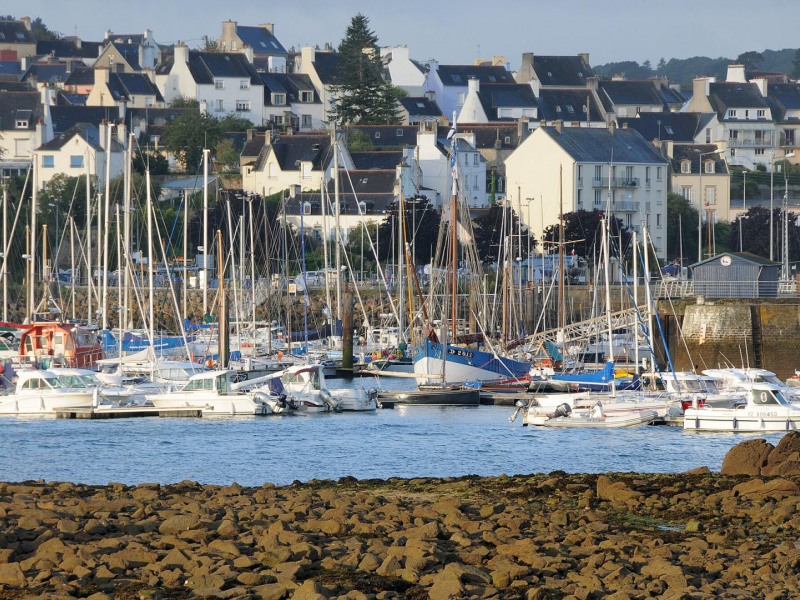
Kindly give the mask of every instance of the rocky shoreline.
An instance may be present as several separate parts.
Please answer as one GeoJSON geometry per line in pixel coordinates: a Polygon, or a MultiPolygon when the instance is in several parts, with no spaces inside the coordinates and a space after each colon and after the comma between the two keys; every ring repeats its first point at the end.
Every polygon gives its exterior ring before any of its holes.
{"type": "Polygon", "coordinates": [[[773,600],[800,596],[798,532],[800,525],[800,435],[791,432],[774,448],[761,440],[749,440],[730,451],[719,475],[702,468],[676,475],[609,474],[573,475],[562,472],[525,476],[320,481],[254,488],[193,483],[91,486],[68,483],[0,483],[0,598],[177,599],[181,598],[416,599],[480,598],[517,599],[763,598],[773,600]]]}

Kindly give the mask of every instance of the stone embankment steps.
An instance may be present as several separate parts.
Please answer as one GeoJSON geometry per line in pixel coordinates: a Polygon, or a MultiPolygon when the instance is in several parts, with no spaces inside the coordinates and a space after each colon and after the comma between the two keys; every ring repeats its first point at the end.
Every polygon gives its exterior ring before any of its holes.
{"type": "Polygon", "coordinates": [[[194,483],[90,486],[67,483],[0,484],[0,598],[214,598],[325,599],[451,598],[524,599],[763,598],[773,600],[800,596],[800,550],[796,546],[800,492],[800,435],[791,432],[776,448],[761,440],[746,441],[729,452],[721,475],[702,468],[676,475],[609,474],[577,476],[555,471],[549,475],[412,479],[315,481],[283,487],[212,486],[194,483]]]}

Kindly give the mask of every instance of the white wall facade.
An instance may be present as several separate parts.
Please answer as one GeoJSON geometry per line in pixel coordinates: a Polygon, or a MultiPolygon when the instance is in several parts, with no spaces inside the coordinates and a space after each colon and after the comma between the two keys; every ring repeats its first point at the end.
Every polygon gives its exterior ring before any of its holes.
{"type": "MultiPolygon", "coordinates": [[[[424,131],[418,133],[417,139],[419,148],[418,152],[420,169],[422,173],[421,187],[433,189],[438,193],[438,199],[432,199],[432,203],[437,210],[442,208],[441,203],[452,196],[452,180],[449,158],[441,152],[436,143],[436,131],[424,131]]],[[[473,134],[457,134],[473,146],[471,151],[459,151],[459,167],[460,195],[470,207],[486,207],[489,203],[489,196],[486,191],[486,161],[474,147],[474,143],[473,134]]]]}
{"type": "Polygon", "coordinates": [[[391,78],[392,84],[405,90],[409,96],[421,96],[425,80],[425,75],[411,60],[408,46],[396,46],[394,47],[381,48],[381,56],[385,56],[391,53],[391,61],[388,66],[389,73],[391,78]]]}
{"type": "MultiPolygon", "coordinates": [[[[102,150],[96,150],[77,134],[57,151],[37,151],[35,155],[37,162],[37,174],[36,181],[38,189],[42,189],[48,181],[58,174],[64,174],[70,177],[80,177],[86,175],[86,165],[88,165],[90,175],[97,176],[100,187],[105,184],[106,166],[106,152],[102,150]],[[83,156],[83,166],[77,167],[72,166],[72,156],[83,156]],[[53,157],[53,167],[45,167],[46,157],[53,157]]],[[[122,174],[124,169],[124,157],[122,152],[111,152],[111,175],[112,179],[122,174]]]]}

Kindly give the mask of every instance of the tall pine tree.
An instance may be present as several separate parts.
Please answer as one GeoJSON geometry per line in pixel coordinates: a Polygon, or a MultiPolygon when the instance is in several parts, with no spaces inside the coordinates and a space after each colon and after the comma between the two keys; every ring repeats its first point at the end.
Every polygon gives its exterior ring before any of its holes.
{"type": "Polygon", "coordinates": [[[365,124],[395,124],[399,122],[397,111],[397,102],[403,92],[383,79],[383,70],[377,36],[369,27],[369,18],[359,13],[352,20],[338,48],[338,58],[337,73],[333,90],[336,99],[329,116],[331,120],[335,120],[341,125],[356,123],[365,124]]]}

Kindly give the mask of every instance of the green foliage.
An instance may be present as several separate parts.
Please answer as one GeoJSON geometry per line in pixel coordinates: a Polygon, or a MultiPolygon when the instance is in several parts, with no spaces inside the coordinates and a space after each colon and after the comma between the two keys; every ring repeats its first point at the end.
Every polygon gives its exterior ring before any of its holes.
{"type": "MultiPolygon", "coordinates": [[[[416,265],[427,264],[431,261],[431,254],[435,249],[439,232],[441,217],[440,213],[431,206],[427,199],[423,198],[415,199],[404,200],[406,239],[412,246],[414,250],[413,260],[416,265]]],[[[385,220],[379,225],[378,234],[380,238],[379,251],[379,257],[381,261],[386,261],[392,256],[396,256],[399,230],[399,203],[395,202],[389,207],[385,220]]]]}
{"type": "Polygon", "coordinates": [[[236,132],[241,132],[252,128],[253,124],[250,120],[233,114],[229,114],[219,120],[219,124],[221,133],[236,132]]]}
{"type": "Polygon", "coordinates": [[[791,67],[790,76],[796,79],[800,78],[800,49],[796,50],[793,58],[791,67]]]}
{"type": "Polygon", "coordinates": [[[738,251],[738,242],[734,245],[729,245],[732,238],[732,224],[727,221],[720,221],[714,224],[714,247],[716,254],[729,251],[738,251]]]}
{"type": "Polygon", "coordinates": [[[653,72],[648,60],[646,64],[639,65],[636,61],[623,61],[610,63],[602,66],[602,74],[595,67],[595,72],[603,78],[609,78],[619,74],[624,74],[627,79],[634,80],[643,80],[653,76],[653,72]]]}
{"type": "MultiPolygon", "coordinates": [[[[78,227],[85,227],[86,201],[86,177],[70,177],[62,172],[53,176],[39,193],[37,199],[39,210],[44,216],[48,225],[55,226],[55,213],[58,212],[60,216],[69,214],[74,218],[78,227]]],[[[96,180],[91,180],[91,186],[96,187],[96,180]]],[[[63,218],[60,222],[63,226],[63,218]]]]}
{"type": "Polygon", "coordinates": [[[239,156],[239,152],[231,139],[227,138],[223,138],[214,146],[214,152],[216,160],[227,170],[235,169],[238,168],[239,156]]]}
{"type": "MultiPolygon", "coordinates": [[[[135,171],[132,174],[131,184],[132,196],[140,198],[143,204],[146,197],[146,179],[145,174],[135,171]]],[[[109,186],[111,192],[110,197],[113,203],[122,203],[124,200],[124,175],[119,175],[112,179],[109,186]]],[[[154,200],[159,198],[161,191],[161,185],[151,179],[151,195],[154,200]]]]}
{"type": "Polygon", "coordinates": [[[358,130],[352,129],[347,136],[347,144],[350,151],[355,152],[374,151],[374,145],[368,134],[362,130],[358,130]]]}
{"type": "MultiPolygon", "coordinates": [[[[730,226],[730,231],[728,241],[728,248],[739,250],[739,227],[742,227],[742,235],[743,251],[752,253],[765,258],[769,258],[770,220],[770,211],[768,207],[756,206],[749,209],[742,220],[736,219],[730,226]]],[[[790,260],[794,262],[800,259],[800,237],[795,223],[798,215],[789,211],[789,248],[790,260]]],[[[782,216],[781,209],[776,207],[773,212],[773,225],[774,257],[780,261],[780,250],[782,246],[782,216]]]]}
{"type": "Polygon", "coordinates": [[[199,47],[198,45],[198,50],[205,52],[210,52],[214,53],[223,52],[218,41],[206,35],[207,36],[203,36],[203,42],[199,47]]]}
{"type": "Polygon", "coordinates": [[[682,256],[686,259],[686,264],[691,264],[695,262],[697,255],[697,232],[699,213],[681,194],[669,192],[667,198],[667,241],[666,252],[668,260],[682,256]],[[682,234],[682,249],[681,246],[681,230],[682,234]]]}
{"type": "MultiPolygon", "coordinates": [[[[599,257],[601,246],[601,220],[603,216],[603,212],[597,209],[590,211],[582,209],[564,214],[564,240],[566,244],[565,253],[569,253],[574,250],[577,255],[588,259],[599,257]]],[[[610,230],[618,245],[620,234],[622,235],[622,247],[627,249],[632,235],[623,226],[623,221],[617,218],[612,220],[610,230]]],[[[558,251],[559,227],[557,223],[547,227],[544,232],[544,239],[549,243],[546,248],[547,253],[558,251]]]]}
{"type": "MultiPolygon", "coordinates": [[[[527,257],[530,231],[526,228],[522,228],[521,247],[517,247],[521,240],[518,235],[519,229],[519,218],[513,210],[508,211],[502,206],[493,203],[489,209],[474,221],[473,226],[475,243],[479,258],[486,263],[495,263],[501,255],[503,238],[507,238],[513,231],[514,239],[514,257],[527,257]],[[502,226],[505,220],[505,227],[502,226]]],[[[531,248],[535,248],[537,241],[534,237],[530,236],[531,248]]]]}
{"type": "Polygon", "coordinates": [[[746,69],[751,69],[758,68],[764,61],[764,56],[762,53],[755,51],[749,51],[741,54],[737,57],[736,62],[745,66],[746,69]]]}
{"type": "Polygon", "coordinates": [[[144,174],[149,165],[151,176],[169,175],[169,164],[167,159],[162,153],[155,151],[140,151],[135,154],[133,160],[133,170],[137,173],[144,174]]]}
{"type": "Polygon", "coordinates": [[[199,108],[199,101],[195,99],[184,96],[178,96],[172,100],[169,104],[169,108],[199,108]]]}
{"type": "Polygon", "coordinates": [[[32,32],[37,41],[48,41],[59,40],[63,38],[62,34],[51,30],[46,26],[40,16],[31,21],[31,26],[32,32]]]}
{"type": "Polygon", "coordinates": [[[202,161],[202,148],[214,148],[221,136],[221,129],[219,121],[205,114],[191,112],[179,116],[165,127],[161,140],[162,143],[167,150],[175,155],[178,160],[183,163],[188,172],[197,171],[202,161]]]}
{"type": "Polygon", "coordinates": [[[369,18],[359,13],[352,20],[338,49],[338,72],[333,90],[336,98],[330,117],[342,125],[355,123],[368,124],[398,124],[397,101],[403,94],[382,78],[383,69],[377,36],[369,27],[369,18]]]}

